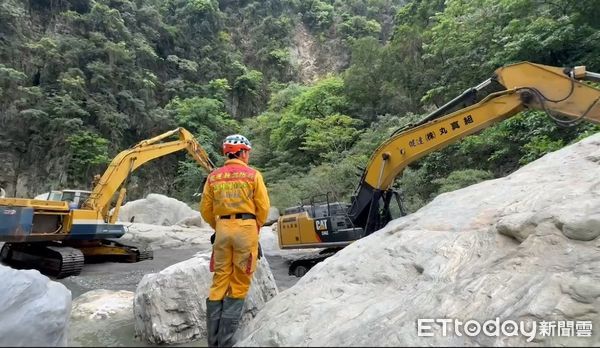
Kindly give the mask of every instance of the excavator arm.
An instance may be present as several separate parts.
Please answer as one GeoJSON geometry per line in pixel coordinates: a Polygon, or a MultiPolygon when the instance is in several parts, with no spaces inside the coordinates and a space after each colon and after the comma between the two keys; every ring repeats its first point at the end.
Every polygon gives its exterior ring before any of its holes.
{"type": "MultiPolygon", "coordinates": [[[[384,201],[384,211],[387,207],[391,194],[391,187],[395,179],[409,164],[430,153],[527,109],[544,110],[560,124],[571,125],[583,120],[600,123],[600,91],[580,80],[600,81],[600,74],[588,72],[581,66],[571,69],[566,69],[524,62],[498,68],[492,78],[469,90],[426,117],[416,125],[404,130],[399,131],[378,147],[371,157],[353,197],[349,211],[349,217],[356,226],[363,226],[367,235],[389,222],[380,217],[380,200],[384,201]],[[500,84],[501,90],[487,95],[481,101],[474,103],[478,93],[491,84],[500,84]],[[459,108],[466,103],[467,107],[459,108]],[[554,114],[565,118],[557,118],[554,114]]],[[[383,216],[390,216],[385,211],[383,216]]]]}
{"type": "MultiPolygon", "coordinates": [[[[114,158],[94,188],[89,197],[83,205],[81,209],[88,209],[97,211],[101,211],[105,221],[114,220],[114,218],[109,218],[108,214],[111,202],[114,195],[132,172],[145,163],[154,159],[185,149],[194,159],[198,164],[210,173],[215,167],[209,158],[206,152],[194,138],[190,132],[180,127],[162,134],[153,138],[142,141],[131,148],[123,151],[114,158]],[[177,140],[165,142],[162,141],[175,135],[179,136],[177,140]]],[[[123,190],[119,200],[122,200],[124,192],[123,190]]]]}

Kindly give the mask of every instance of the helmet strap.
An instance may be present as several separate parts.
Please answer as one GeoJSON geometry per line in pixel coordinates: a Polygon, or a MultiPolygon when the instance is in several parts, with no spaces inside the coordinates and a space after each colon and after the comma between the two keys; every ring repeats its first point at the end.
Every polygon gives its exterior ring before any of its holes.
{"type": "Polygon", "coordinates": [[[230,159],[237,159],[241,156],[243,151],[246,151],[244,150],[239,150],[238,152],[234,153],[227,153],[227,157],[230,159]]]}

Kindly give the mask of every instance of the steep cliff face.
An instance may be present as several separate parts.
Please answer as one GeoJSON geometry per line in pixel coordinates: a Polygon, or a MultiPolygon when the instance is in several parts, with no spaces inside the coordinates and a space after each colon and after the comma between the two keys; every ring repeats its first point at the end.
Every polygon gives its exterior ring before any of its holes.
{"type": "MultiPolygon", "coordinates": [[[[37,56],[31,47],[45,36],[57,35],[69,30],[66,24],[58,14],[66,10],[69,5],[65,2],[48,2],[13,0],[7,0],[0,3],[0,187],[5,188],[7,197],[24,197],[31,198],[44,191],[58,188],[62,182],[67,182],[65,154],[60,152],[54,153],[52,148],[36,148],[36,141],[43,137],[51,136],[51,128],[42,129],[42,134],[37,133],[30,119],[20,112],[35,108],[33,100],[42,97],[41,86],[48,82],[41,79],[40,73],[45,63],[44,57],[37,56]],[[33,98],[29,100],[19,93],[27,94],[33,98]]],[[[64,144],[66,139],[49,139],[49,143],[64,144]]],[[[87,1],[74,1],[70,4],[75,7],[87,1]]],[[[52,115],[44,115],[50,119],[52,115]]]]}
{"type": "Polygon", "coordinates": [[[16,187],[15,182],[15,177],[16,179],[14,168],[14,157],[11,152],[5,151],[7,152],[0,152],[0,163],[2,163],[2,170],[0,173],[0,187],[5,190],[7,195],[14,195],[16,187]]]}
{"type": "Polygon", "coordinates": [[[324,40],[321,42],[312,34],[304,24],[300,23],[293,29],[292,44],[289,49],[291,64],[296,68],[298,80],[305,84],[309,84],[313,83],[321,77],[331,72],[339,72],[346,68],[350,61],[349,52],[347,48],[343,46],[339,40],[324,40]]]}
{"type": "Polygon", "coordinates": [[[8,147],[5,151],[0,151],[0,162],[2,166],[0,173],[0,187],[6,191],[7,197],[19,197],[32,198],[36,195],[52,189],[58,189],[61,185],[59,184],[67,179],[64,170],[63,159],[59,157],[43,162],[31,162],[19,152],[11,152],[8,147]]]}

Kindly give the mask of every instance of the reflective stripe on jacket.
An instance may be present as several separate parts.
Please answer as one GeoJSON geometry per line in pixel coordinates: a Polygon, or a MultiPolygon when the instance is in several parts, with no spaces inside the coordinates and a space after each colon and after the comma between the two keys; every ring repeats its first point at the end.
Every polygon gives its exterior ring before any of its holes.
{"type": "Polygon", "coordinates": [[[225,165],[217,169],[210,173],[205,184],[200,205],[200,211],[204,219],[215,229],[217,216],[234,214],[239,213],[248,213],[256,215],[257,225],[262,226],[266,221],[270,204],[268,194],[261,173],[257,170],[250,167],[240,160],[234,159],[225,161],[225,165]]]}

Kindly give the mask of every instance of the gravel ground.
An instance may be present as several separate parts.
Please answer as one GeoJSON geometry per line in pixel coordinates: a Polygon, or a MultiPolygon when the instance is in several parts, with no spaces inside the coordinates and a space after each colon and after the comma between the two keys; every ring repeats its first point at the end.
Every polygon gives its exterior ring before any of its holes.
{"type": "Polygon", "coordinates": [[[289,261],[282,256],[278,255],[265,255],[268,261],[276,283],[278,288],[279,292],[281,292],[293,286],[300,278],[293,276],[288,275],[289,261]]]}
{"type": "Polygon", "coordinates": [[[90,264],[85,264],[80,275],[57,280],[71,290],[73,299],[86,292],[96,289],[119,290],[125,290],[135,292],[137,285],[145,274],[158,272],[174,264],[190,258],[200,250],[196,249],[158,249],[154,251],[154,259],[135,263],[118,263],[110,262],[90,264]]]}

